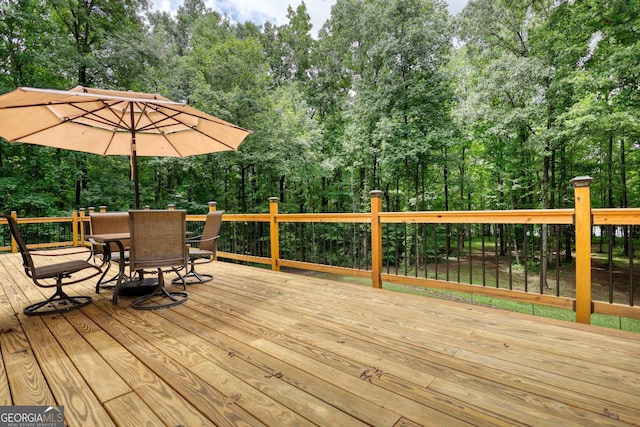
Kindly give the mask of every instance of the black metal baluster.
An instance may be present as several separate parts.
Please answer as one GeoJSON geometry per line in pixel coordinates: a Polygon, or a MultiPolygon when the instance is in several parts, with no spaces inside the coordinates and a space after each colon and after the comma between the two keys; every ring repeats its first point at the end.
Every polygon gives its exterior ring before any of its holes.
{"type": "Polygon", "coordinates": [[[473,236],[471,224],[468,224],[467,229],[468,229],[469,241],[469,284],[473,284],[473,265],[472,250],[473,252],[472,245],[472,240],[473,236]]]}
{"type": "Polygon", "coordinates": [[[527,224],[524,224],[524,233],[523,250],[524,252],[523,256],[524,262],[524,291],[528,293],[528,229],[527,224]]]}
{"type": "Polygon", "coordinates": [[[499,246],[498,241],[500,237],[502,237],[503,226],[498,226],[498,224],[494,224],[494,243],[495,265],[495,287],[498,288],[500,287],[499,272],[499,246]]]}
{"type": "Polygon", "coordinates": [[[507,226],[508,230],[508,237],[507,235],[508,243],[508,284],[509,290],[513,290],[513,242],[512,240],[514,225],[510,224],[507,226]]]}
{"type": "Polygon", "coordinates": [[[481,224],[480,226],[481,230],[481,251],[482,273],[482,287],[486,286],[486,258],[485,253],[486,255],[485,248],[485,224],[481,224]]]}

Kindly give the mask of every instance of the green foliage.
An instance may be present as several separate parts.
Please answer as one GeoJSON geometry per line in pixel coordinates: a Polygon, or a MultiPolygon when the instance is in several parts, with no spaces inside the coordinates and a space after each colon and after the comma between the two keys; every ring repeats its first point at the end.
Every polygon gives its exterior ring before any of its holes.
{"type": "MultiPolygon", "coordinates": [[[[440,0],[337,0],[330,17],[314,39],[306,3],[289,9],[286,25],[236,23],[209,9],[203,0],[186,0],[175,15],[147,11],[147,1],[10,0],[0,4],[0,93],[22,85],[65,88],[78,84],[160,93],[254,131],[237,152],[224,152],[184,159],[140,159],[141,203],[160,208],[172,203],[194,212],[206,212],[207,202],[214,200],[227,211],[266,212],[268,197],[279,196],[283,212],[368,211],[370,190],[383,189],[386,210],[506,209],[572,206],[571,178],[578,175],[594,176],[593,199],[595,206],[637,206],[640,200],[638,93],[640,44],[638,34],[640,7],[637,2],[593,0],[582,1],[474,0],[454,20],[440,0]]],[[[104,204],[113,210],[131,207],[133,194],[127,157],[111,158],[0,143],[0,184],[4,210],[17,209],[30,216],[104,204]]]]}

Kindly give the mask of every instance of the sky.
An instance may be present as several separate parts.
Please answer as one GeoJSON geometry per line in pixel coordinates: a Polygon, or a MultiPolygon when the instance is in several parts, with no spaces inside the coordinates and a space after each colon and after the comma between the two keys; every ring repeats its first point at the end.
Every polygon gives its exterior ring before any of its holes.
{"type": "MultiPolygon", "coordinates": [[[[250,21],[261,24],[268,21],[276,25],[282,25],[288,23],[287,14],[288,5],[295,9],[303,0],[204,0],[208,7],[224,15],[228,15],[240,22],[250,21]]],[[[305,3],[313,25],[312,34],[316,34],[330,15],[331,7],[337,0],[306,0],[305,3]]],[[[184,0],[152,0],[156,10],[171,12],[177,10],[184,0]]],[[[458,14],[466,4],[468,0],[447,0],[448,8],[451,14],[458,14]]]]}

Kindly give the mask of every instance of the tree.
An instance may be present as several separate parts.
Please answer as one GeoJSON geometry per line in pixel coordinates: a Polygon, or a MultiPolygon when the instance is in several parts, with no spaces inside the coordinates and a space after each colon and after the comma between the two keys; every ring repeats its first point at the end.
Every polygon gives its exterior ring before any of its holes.
{"type": "Polygon", "coordinates": [[[43,18],[47,16],[49,11],[42,2],[34,0],[12,0],[0,3],[0,35],[0,59],[0,93],[4,93],[21,86],[49,87],[64,88],[69,83],[63,74],[60,58],[56,53],[62,40],[51,21],[43,18]]]}
{"type": "Polygon", "coordinates": [[[444,68],[451,43],[447,12],[442,2],[415,0],[369,2],[357,0],[337,2],[332,11],[331,19],[320,34],[320,43],[333,46],[335,58],[320,65],[344,70],[347,77],[339,80],[351,86],[338,89],[343,91],[347,121],[343,145],[347,148],[347,158],[351,159],[350,176],[356,179],[357,194],[351,196],[358,203],[368,203],[368,192],[374,188],[384,188],[388,196],[391,188],[395,188],[397,207],[403,209],[413,202],[417,208],[419,200],[423,200],[419,185],[435,158],[439,158],[445,133],[438,131],[448,123],[451,94],[450,84],[444,68]]]}
{"type": "Polygon", "coordinates": [[[53,21],[60,26],[60,31],[70,36],[71,44],[65,48],[66,58],[70,67],[76,68],[77,84],[88,86],[95,86],[109,87],[114,73],[118,75],[121,67],[127,67],[136,62],[144,52],[137,49],[143,27],[142,18],[137,12],[147,10],[147,0],[97,0],[89,2],[78,0],[50,0],[53,21]],[[114,60],[124,51],[124,62],[114,60]],[[126,56],[126,53],[134,53],[135,57],[126,56]]]}
{"type": "Polygon", "coordinates": [[[311,67],[311,57],[315,42],[310,33],[312,27],[304,0],[295,10],[289,6],[287,10],[287,16],[289,23],[278,27],[269,23],[265,23],[264,35],[262,36],[268,61],[272,72],[274,83],[281,84],[292,81],[296,81],[300,83],[307,83],[310,77],[308,73],[311,67]]]}

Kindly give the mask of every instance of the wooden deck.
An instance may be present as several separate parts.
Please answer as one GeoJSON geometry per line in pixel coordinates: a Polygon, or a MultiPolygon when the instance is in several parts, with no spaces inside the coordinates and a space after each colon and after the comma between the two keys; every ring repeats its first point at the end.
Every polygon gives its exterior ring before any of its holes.
{"type": "Polygon", "coordinates": [[[640,335],[543,319],[457,303],[218,262],[199,268],[216,274],[214,282],[188,287],[190,299],[182,306],[156,311],[139,311],[128,308],[131,299],[122,297],[118,306],[111,306],[110,292],[93,293],[94,281],[69,287],[71,293],[94,295],[94,303],[63,315],[25,317],[21,308],[46,296],[21,273],[19,255],[0,254],[0,405],[63,405],[68,426],[208,426],[282,426],[315,425],[336,427],[366,425],[383,426],[523,425],[550,426],[640,425],[640,335]]]}

